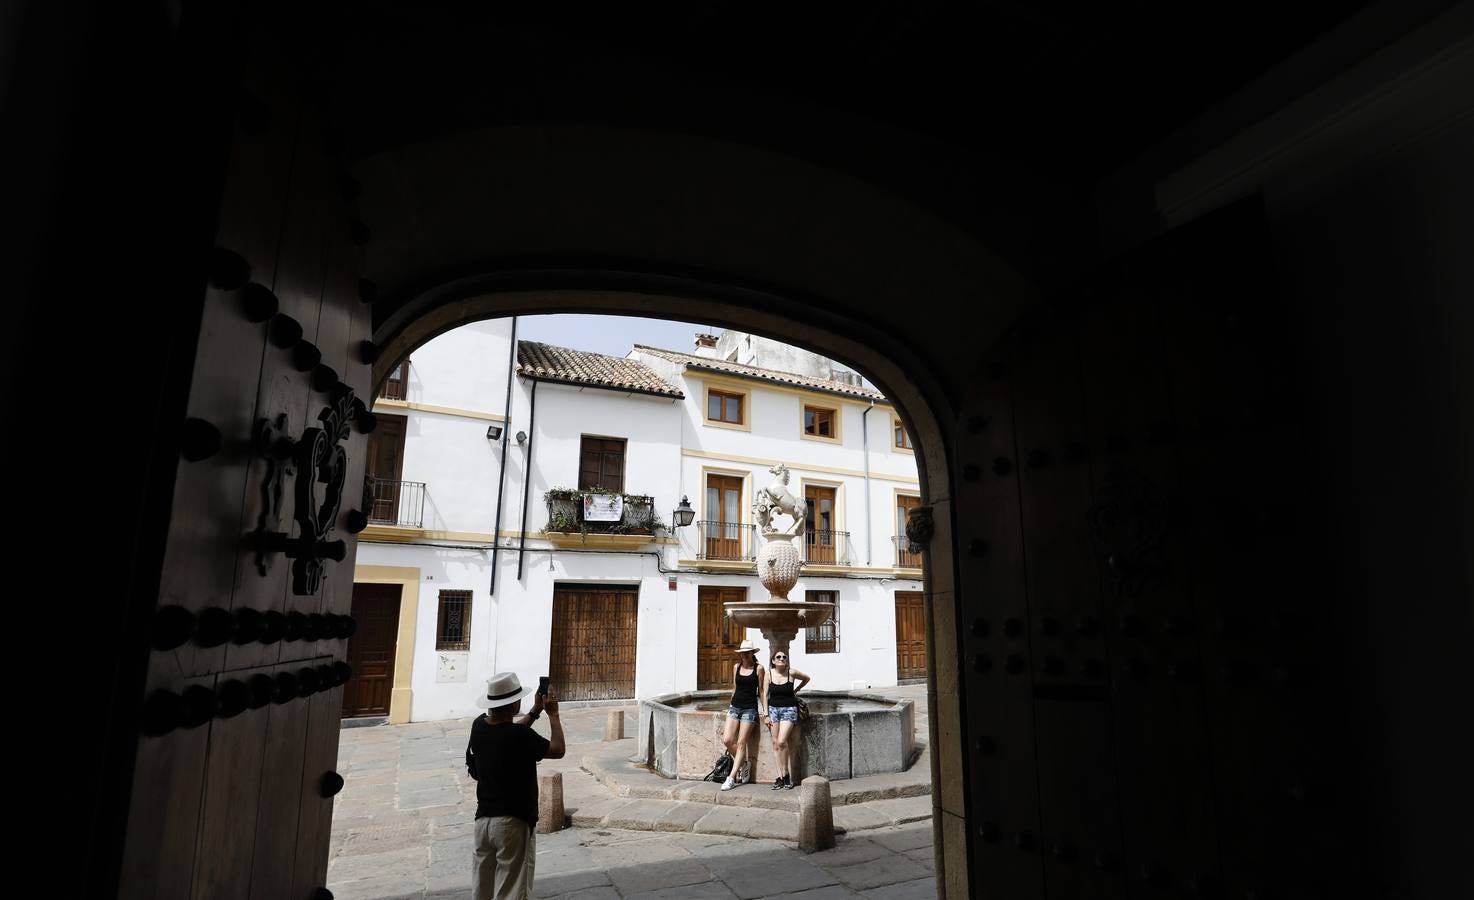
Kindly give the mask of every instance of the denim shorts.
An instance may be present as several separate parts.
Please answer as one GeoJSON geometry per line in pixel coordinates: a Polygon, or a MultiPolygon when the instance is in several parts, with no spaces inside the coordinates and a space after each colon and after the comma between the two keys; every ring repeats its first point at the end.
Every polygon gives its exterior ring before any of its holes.
{"type": "Polygon", "coordinates": [[[747,722],[755,722],[757,718],[757,708],[740,709],[729,705],[727,713],[727,718],[747,722]]]}
{"type": "Polygon", "coordinates": [[[799,720],[798,707],[773,707],[769,706],[769,720],[774,723],[783,721],[796,722],[799,720]]]}

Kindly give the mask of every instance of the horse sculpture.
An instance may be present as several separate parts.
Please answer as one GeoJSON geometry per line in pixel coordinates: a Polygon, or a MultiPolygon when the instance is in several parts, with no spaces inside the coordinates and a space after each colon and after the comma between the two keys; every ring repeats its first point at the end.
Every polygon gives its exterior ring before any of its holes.
{"type": "Polygon", "coordinates": [[[789,471],[785,464],[779,463],[768,469],[775,477],[772,484],[757,491],[753,504],[754,519],[759,525],[764,536],[777,534],[781,531],[772,525],[771,519],[773,515],[786,513],[793,518],[793,525],[782,533],[800,536],[804,534],[806,514],[806,507],[788,491],[786,486],[789,480],[789,471]]]}

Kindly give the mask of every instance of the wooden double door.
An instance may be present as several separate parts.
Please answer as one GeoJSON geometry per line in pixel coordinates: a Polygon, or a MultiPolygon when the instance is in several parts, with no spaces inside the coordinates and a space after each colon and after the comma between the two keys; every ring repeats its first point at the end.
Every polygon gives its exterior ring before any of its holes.
{"type": "Polygon", "coordinates": [[[697,690],[719,689],[731,686],[731,666],[737,660],[734,651],[743,638],[743,629],[726,617],[724,603],[746,601],[746,589],[739,587],[717,587],[701,586],[698,595],[697,690]]]}
{"type": "Polygon", "coordinates": [[[894,595],[895,608],[897,675],[898,680],[925,679],[927,671],[925,613],[923,603],[923,593],[898,591],[894,595]]]}
{"type": "Polygon", "coordinates": [[[591,700],[634,698],[638,604],[638,588],[625,585],[558,585],[554,592],[549,672],[551,683],[562,700],[591,700]]]}

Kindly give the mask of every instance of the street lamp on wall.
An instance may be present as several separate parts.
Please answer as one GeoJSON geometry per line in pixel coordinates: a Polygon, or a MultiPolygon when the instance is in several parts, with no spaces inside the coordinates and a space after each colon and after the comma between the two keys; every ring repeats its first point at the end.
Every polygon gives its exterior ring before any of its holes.
{"type": "Polygon", "coordinates": [[[691,506],[687,497],[683,495],[680,503],[675,509],[672,514],[673,527],[682,527],[690,525],[694,519],[695,515],[695,511],[691,506]]]}
{"type": "Polygon", "coordinates": [[[488,426],[486,436],[489,441],[497,441],[501,439],[503,432],[503,427],[499,425],[493,424],[488,426]]]}

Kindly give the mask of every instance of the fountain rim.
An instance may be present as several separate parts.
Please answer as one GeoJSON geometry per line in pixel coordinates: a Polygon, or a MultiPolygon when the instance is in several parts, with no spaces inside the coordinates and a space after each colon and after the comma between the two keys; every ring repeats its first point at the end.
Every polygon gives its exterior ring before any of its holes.
{"type": "MultiPolygon", "coordinates": [[[[873,701],[880,705],[876,709],[845,712],[815,712],[819,716],[885,713],[902,710],[908,705],[914,706],[915,701],[908,698],[895,698],[873,693],[850,691],[804,690],[801,695],[806,699],[840,699],[873,701]]],[[[677,714],[725,715],[724,711],[684,709],[671,703],[716,699],[730,696],[730,689],[721,689],[675,692],[642,699],[641,703],[666,708],[677,714]]]]}

